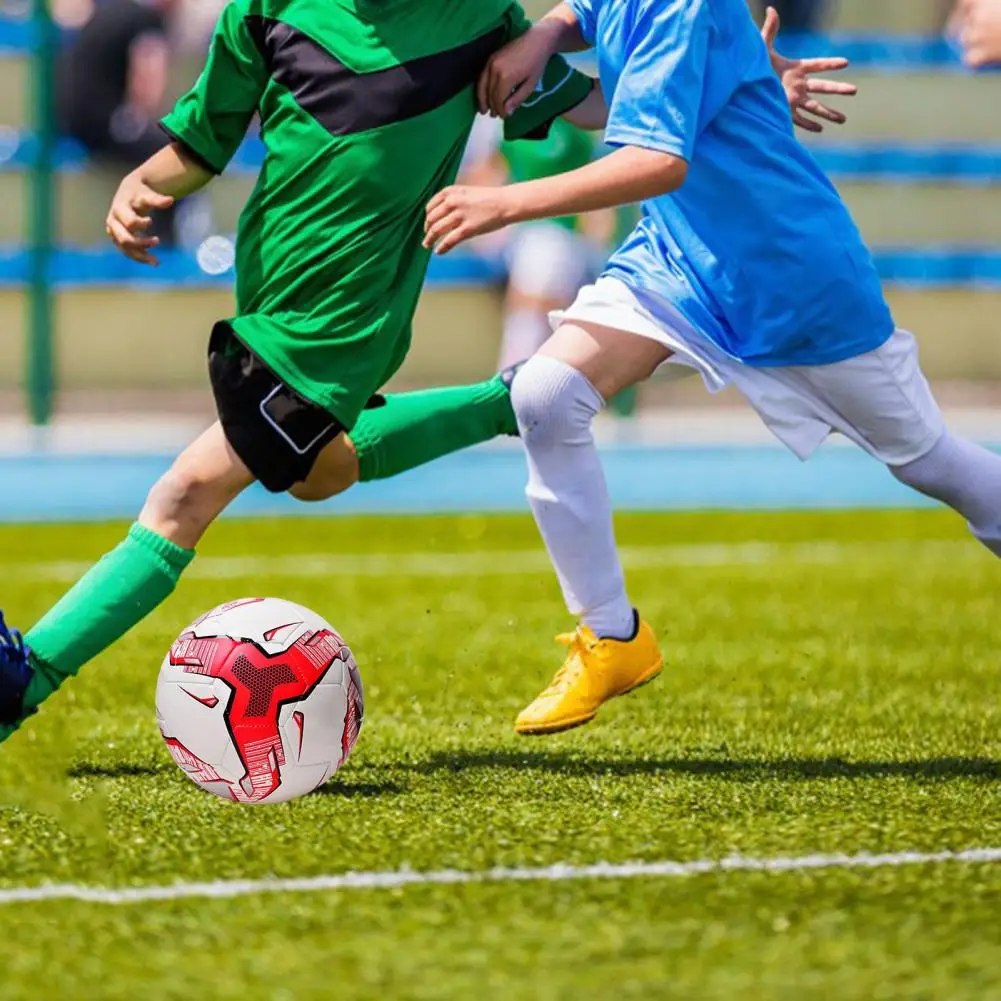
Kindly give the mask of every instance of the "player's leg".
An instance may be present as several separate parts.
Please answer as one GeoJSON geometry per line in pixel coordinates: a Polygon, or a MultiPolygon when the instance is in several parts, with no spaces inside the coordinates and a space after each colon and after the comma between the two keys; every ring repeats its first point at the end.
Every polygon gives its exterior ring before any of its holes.
{"type": "Polygon", "coordinates": [[[568,659],[550,686],[519,716],[516,727],[523,734],[553,733],[591,720],[603,702],[643,683],[658,674],[662,661],[652,629],[640,621],[627,596],[615,542],[610,499],[591,427],[607,398],[643,380],[671,356],[671,350],[653,337],[575,319],[563,324],[536,356],[529,360],[513,381],[513,401],[528,459],[529,477],[527,496],[558,575],[569,610],[580,617],[581,625],[571,641],[568,659]]]}
{"type": "Polygon", "coordinates": [[[572,303],[580,289],[589,279],[591,253],[582,239],[572,232],[554,223],[545,222],[521,227],[516,233],[510,254],[508,286],[505,305],[505,315],[499,367],[505,369],[529,358],[547,341],[551,333],[549,318],[551,312],[564,309],[572,303]]]}
{"type": "Polygon", "coordinates": [[[153,488],[137,521],[123,541],[91,568],[63,598],[26,634],[24,645],[12,631],[4,631],[0,639],[0,741],[6,737],[68,678],[126,633],[167,598],[194,557],[194,547],[217,515],[254,479],[232,449],[218,423],[192,444],[153,488]]]}
{"type": "Polygon", "coordinates": [[[862,357],[811,376],[848,426],[840,429],[885,463],[898,480],[927,496],[948,505],[964,517],[974,536],[996,555],[1001,557],[1001,456],[949,431],[919,362],[917,344],[911,334],[898,330],[882,347],[862,357]]]}
{"type": "Polygon", "coordinates": [[[207,529],[234,499],[254,481],[254,476],[233,449],[221,424],[216,422],[182,453],[170,469],[153,487],[139,516],[138,524],[183,549],[193,551],[207,529]]]}
{"type": "Polygon", "coordinates": [[[803,459],[833,430],[839,431],[886,465],[897,479],[924,494],[950,506],[966,519],[973,534],[995,554],[1001,556],[1001,456],[950,433],[920,365],[917,346],[912,334],[898,330],[879,349],[834,365],[786,369],[754,370],[734,366],[730,374],[766,422],[803,459]]]}
{"type": "Polygon", "coordinates": [[[213,519],[248,485],[258,479],[270,490],[285,491],[308,472],[312,455],[297,443],[306,439],[318,450],[343,431],[331,416],[313,407],[279,381],[247,347],[237,340],[227,323],[215,326],[209,344],[209,374],[220,420],[188,448],[151,492],[137,524],[133,525],[124,541],[100,561],[26,636],[27,652],[12,634],[0,634],[0,741],[69,677],[145,617],[169,595],[194,556],[194,546],[213,519]]]}
{"type": "Polygon", "coordinates": [[[502,435],[518,435],[517,424],[511,404],[510,387],[515,369],[509,369],[482,383],[387,395],[374,398],[349,434],[340,436],[323,449],[306,479],[290,488],[290,494],[303,501],[322,501],[342,492],[356,483],[389,478],[502,435]]]}
{"type": "Polygon", "coordinates": [[[1001,456],[946,430],[929,452],[909,463],[888,466],[895,477],[912,488],[951,507],[965,518],[973,535],[997,556],[1001,558],[1001,456]]]}

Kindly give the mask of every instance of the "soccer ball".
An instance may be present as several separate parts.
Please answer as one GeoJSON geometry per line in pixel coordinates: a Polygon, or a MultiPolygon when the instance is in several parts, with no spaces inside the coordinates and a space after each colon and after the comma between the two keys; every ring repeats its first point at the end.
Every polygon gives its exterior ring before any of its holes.
{"type": "Polygon", "coordinates": [[[363,688],[353,655],[337,632],[316,614],[292,602],[271,598],[250,598],[225,603],[202,616],[180,634],[162,663],[156,693],[157,718],[165,743],[178,766],[198,785],[220,797],[243,803],[277,803],[303,796],[321,785],[345,763],[357,740],[363,719],[363,688]]]}

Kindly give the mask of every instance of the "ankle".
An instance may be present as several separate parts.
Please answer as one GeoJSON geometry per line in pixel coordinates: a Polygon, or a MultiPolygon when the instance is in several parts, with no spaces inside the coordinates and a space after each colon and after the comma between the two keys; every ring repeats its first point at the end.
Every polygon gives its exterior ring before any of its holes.
{"type": "Polygon", "coordinates": [[[639,614],[626,600],[612,605],[590,611],[582,617],[582,623],[590,629],[597,638],[628,642],[636,638],[639,627],[639,614]]]}

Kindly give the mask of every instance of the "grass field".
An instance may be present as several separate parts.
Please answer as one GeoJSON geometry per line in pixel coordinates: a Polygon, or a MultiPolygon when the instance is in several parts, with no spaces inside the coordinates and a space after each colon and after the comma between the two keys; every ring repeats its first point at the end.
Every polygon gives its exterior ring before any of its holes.
{"type": "MultiPolygon", "coordinates": [[[[656,684],[605,708],[596,723],[568,735],[528,741],[512,734],[513,716],[559,665],[551,635],[567,623],[528,517],[225,522],[213,534],[174,599],[46,706],[0,753],[0,890],[52,882],[107,887],[399,870],[438,871],[618,862],[942,851],[1001,846],[1001,739],[998,703],[999,569],[950,516],[932,511],[869,514],[632,516],[619,520],[633,596],[663,636],[670,667],[656,684]],[[262,592],[312,606],[345,631],[365,677],[368,715],[356,754],[340,775],[316,795],[286,806],[241,809],[193,787],[171,763],[153,722],[153,686],[159,661],[178,628],[221,600],[262,592]]],[[[447,885],[292,893],[110,905],[64,901],[0,903],[0,998],[43,999],[540,999],[902,999],[956,1001],[1001,998],[1001,864],[950,862],[890,867],[447,885]]],[[[122,526],[0,528],[5,612],[14,624],[30,624],[88,561],[120,538],[122,526]]]]}

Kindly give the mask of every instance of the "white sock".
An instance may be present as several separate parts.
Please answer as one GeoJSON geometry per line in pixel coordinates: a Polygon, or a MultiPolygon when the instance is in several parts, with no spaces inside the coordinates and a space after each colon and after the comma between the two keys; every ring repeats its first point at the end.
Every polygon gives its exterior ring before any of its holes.
{"type": "Polygon", "coordinates": [[[531,357],[548,340],[552,333],[547,314],[539,310],[524,308],[508,310],[505,318],[500,358],[498,368],[502,371],[531,357]]]}
{"type": "Polygon", "coordinates": [[[946,504],[965,517],[973,534],[996,555],[1001,557],[1001,456],[946,431],[928,454],[903,466],[889,468],[896,478],[922,493],[946,504]]]}
{"type": "Polygon", "coordinates": [[[600,637],[627,639],[635,630],[634,613],[626,593],[613,531],[611,501],[591,429],[592,422],[605,403],[589,381],[574,368],[553,358],[536,356],[529,360],[513,381],[512,400],[528,457],[529,481],[526,493],[561,584],[568,608],[600,637]]]}

